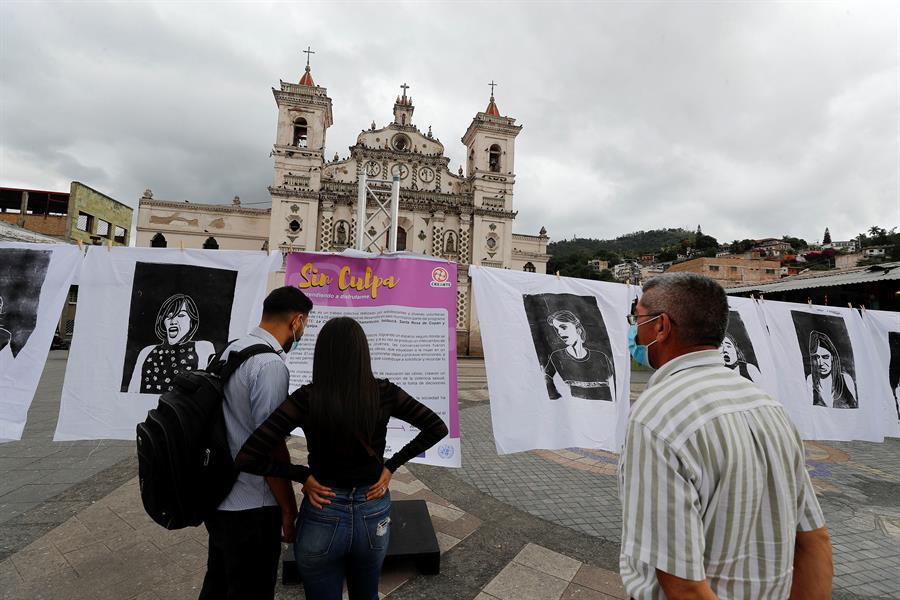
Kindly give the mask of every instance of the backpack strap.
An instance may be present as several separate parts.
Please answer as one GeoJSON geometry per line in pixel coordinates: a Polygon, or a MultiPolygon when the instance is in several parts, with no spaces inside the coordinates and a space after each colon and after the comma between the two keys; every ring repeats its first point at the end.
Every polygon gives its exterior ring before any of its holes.
{"type": "Polygon", "coordinates": [[[249,346],[237,352],[232,351],[228,356],[226,360],[219,359],[215,365],[209,371],[216,373],[223,382],[227,381],[233,374],[246,360],[255,355],[269,353],[277,353],[269,344],[262,343],[249,346]]]}

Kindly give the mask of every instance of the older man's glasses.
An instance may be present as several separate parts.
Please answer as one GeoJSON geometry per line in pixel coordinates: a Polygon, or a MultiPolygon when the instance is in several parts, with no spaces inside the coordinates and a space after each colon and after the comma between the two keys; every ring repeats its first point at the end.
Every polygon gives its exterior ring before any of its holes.
{"type": "MultiPolygon", "coordinates": [[[[659,312],[649,313],[641,315],[631,314],[627,315],[626,319],[629,325],[635,325],[640,324],[639,319],[656,317],[667,313],[659,312]]],[[[669,321],[674,324],[674,320],[669,316],[669,321]]]]}

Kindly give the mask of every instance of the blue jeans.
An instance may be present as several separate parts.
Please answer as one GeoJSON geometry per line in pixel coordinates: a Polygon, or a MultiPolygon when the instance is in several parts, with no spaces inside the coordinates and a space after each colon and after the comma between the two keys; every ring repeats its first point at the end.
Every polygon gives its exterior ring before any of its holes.
{"type": "Polygon", "coordinates": [[[295,559],[301,576],[307,600],[341,600],[343,583],[346,578],[350,600],[377,600],[380,573],[388,549],[390,525],[390,493],[379,499],[366,502],[367,486],[351,489],[332,489],[337,495],[321,509],[315,508],[304,498],[299,511],[294,548],[295,559]]]}

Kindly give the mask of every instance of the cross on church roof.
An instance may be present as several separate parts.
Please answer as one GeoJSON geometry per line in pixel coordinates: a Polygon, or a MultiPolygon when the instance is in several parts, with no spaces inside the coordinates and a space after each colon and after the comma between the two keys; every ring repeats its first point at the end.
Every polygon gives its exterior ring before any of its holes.
{"type": "Polygon", "coordinates": [[[489,85],[491,88],[491,95],[493,98],[494,94],[494,89],[498,84],[496,83],[492,80],[490,84],[489,85]]]}
{"type": "Polygon", "coordinates": [[[410,88],[406,83],[405,83],[400,86],[403,90],[403,98],[406,98],[406,90],[410,88]]]}
{"type": "Polygon", "coordinates": [[[311,50],[311,46],[307,46],[309,47],[301,53],[307,53],[307,65],[305,66],[309,67],[310,66],[310,62],[311,54],[317,53],[316,52],[311,50]]]}

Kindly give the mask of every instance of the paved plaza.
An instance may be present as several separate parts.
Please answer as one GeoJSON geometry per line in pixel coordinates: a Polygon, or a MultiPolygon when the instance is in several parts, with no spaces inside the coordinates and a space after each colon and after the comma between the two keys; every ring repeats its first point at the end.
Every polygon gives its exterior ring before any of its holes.
{"type": "MultiPolygon", "coordinates": [[[[578,449],[532,452],[500,457],[496,453],[490,427],[490,408],[482,361],[461,359],[459,371],[464,467],[458,471],[412,464],[398,471],[391,484],[392,498],[426,500],[442,552],[441,573],[434,576],[418,575],[411,564],[389,564],[382,579],[381,595],[391,599],[452,598],[488,600],[572,599],[603,600],[625,597],[617,574],[620,521],[616,485],[616,455],[607,452],[578,449]]],[[[0,599],[196,599],[205,568],[206,536],[202,528],[169,532],[151,522],[142,509],[137,488],[133,442],[103,442],[52,443],[66,354],[52,351],[22,441],[0,445],[0,599]]],[[[900,598],[900,440],[891,439],[882,444],[809,442],[807,448],[808,465],[831,531],[835,553],[835,598],[900,598]]],[[[278,587],[278,599],[303,598],[299,587],[278,587]]],[[[301,461],[306,451],[302,439],[291,439],[291,454],[301,461]]],[[[643,388],[647,373],[634,374],[632,397],[643,388]]]]}

